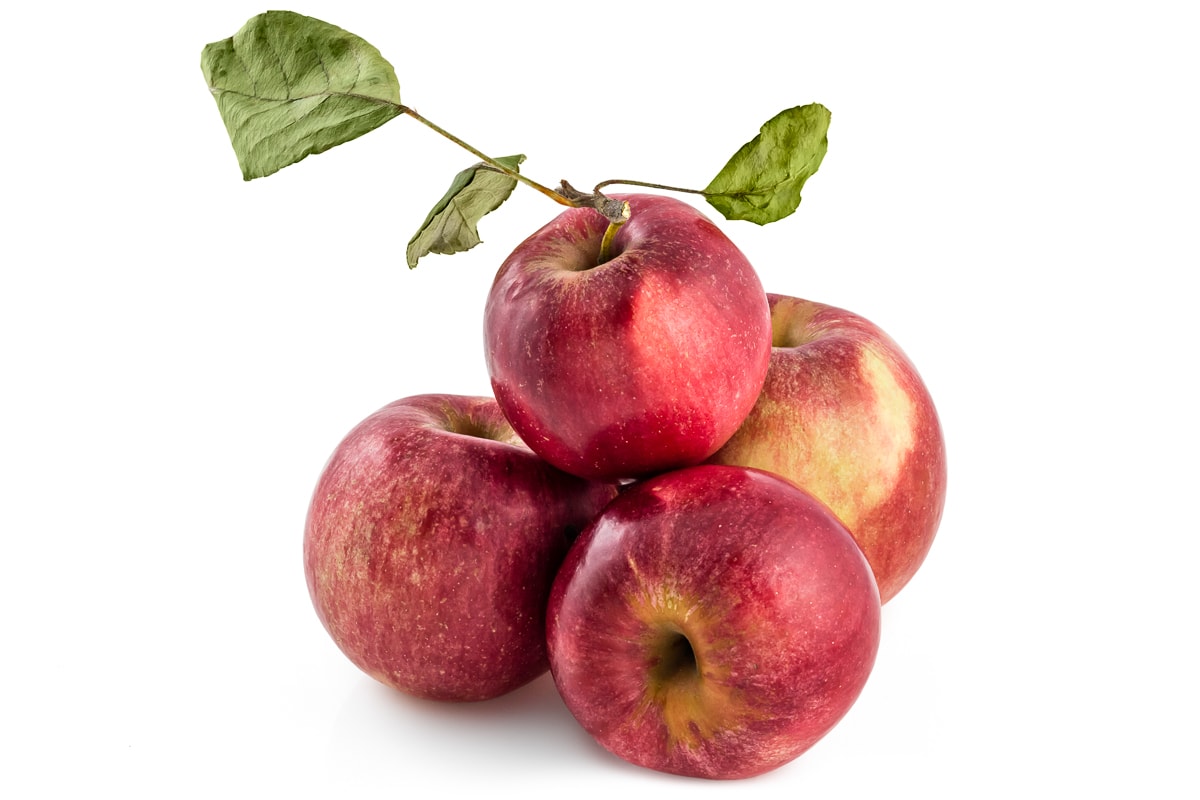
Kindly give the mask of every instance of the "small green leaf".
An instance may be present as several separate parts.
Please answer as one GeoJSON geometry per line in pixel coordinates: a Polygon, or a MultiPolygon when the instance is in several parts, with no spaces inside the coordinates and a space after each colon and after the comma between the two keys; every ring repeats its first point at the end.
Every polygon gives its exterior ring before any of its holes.
{"type": "MultiPolygon", "coordinates": [[[[408,266],[413,269],[421,257],[430,253],[449,254],[469,250],[481,242],[477,229],[478,221],[505,202],[515,187],[517,179],[480,163],[458,173],[447,192],[429,213],[424,222],[408,244],[406,256],[408,266]]],[[[523,154],[494,159],[515,172],[526,158],[523,154]]]]}
{"type": "Polygon", "coordinates": [[[202,51],[201,68],[219,107],[245,180],[269,175],[312,154],[319,153],[363,135],[403,112],[395,70],[374,47],[352,33],[316,19],[287,11],[268,11],[249,20],[233,37],[207,45],[202,51]]]}
{"type": "Polygon", "coordinates": [[[705,190],[707,201],[727,218],[747,220],[761,225],[780,220],[794,212],[801,201],[801,191],[806,180],[817,171],[827,150],[827,134],[831,113],[819,103],[786,109],[763,125],[758,135],[735,154],[705,190]]]}

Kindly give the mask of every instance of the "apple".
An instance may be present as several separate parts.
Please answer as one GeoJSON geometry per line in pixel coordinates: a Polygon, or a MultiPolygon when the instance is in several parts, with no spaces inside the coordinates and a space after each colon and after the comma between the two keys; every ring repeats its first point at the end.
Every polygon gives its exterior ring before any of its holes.
{"type": "Polygon", "coordinates": [[[336,644],[353,663],[380,682],[419,697],[456,701],[488,699],[515,689],[547,671],[544,613],[552,580],[573,538],[615,494],[615,487],[570,476],[544,462],[520,442],[492,398],[422,394],[393,402],[358,424],[337,447],[320,476],[308,511],[304,539],[304,569],[315,611],[336,644]]]}
{"type": "Polygon", "coordinates": [[[945,442],[933,401],[918,372],[899,346],[882,330],[859,315],[824,304],[771,293],[773,348],[767,379],[756,405],[735,435],[710,459],[711,463],[741,465],[769,470],[788,478],[827,504],[849,529],[871,563],[884,604],[908,583],[929,552],[943,512],[947,481],[945,442]]]}
{"type": "Polygon", "coordinates": [[[516,432],[539,455],[565,471],[584,477],[606,480],[640,477],[700,462],[717,450],[736,430],[758,397],[770,358],[770,315],[760,280],[745,256],[709,219],[687,203],[657,195],[613,195],[630,203],[632,217],[617,230],[607,261],[598,263],[607,221],[592,208],[568,209],[518,246],[499,269],[486,302],[484,323],[487,367],[496,398],[516,432]]]}
{"type": "Polygon", "coordinates": [[[701,465],[655,476],[626,488],[583,532],[572,547],[554,583],[547,611],[547,634],[552,677],[569,711],[604,748],[634,764],[670,773],[705,778],[742,778],[766,772],[794,759],[821,738],[846,714],[866,683],[878,650],[881,612],[877,587],[865,558],[845,528],[823,504],[778,475],[741,467],[701,465]]]}

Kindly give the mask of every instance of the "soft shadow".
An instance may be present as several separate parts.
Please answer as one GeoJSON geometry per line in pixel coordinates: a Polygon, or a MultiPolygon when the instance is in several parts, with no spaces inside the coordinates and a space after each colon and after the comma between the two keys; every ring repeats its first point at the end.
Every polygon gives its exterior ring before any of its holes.
{"type": "Polygon", "coordinates": [[[568,772],[590,763],[622,769],[626,764],[600,747],[574,719],[561,700],[548,673],[525,686],[496,699],[467,703],[448,703],[412,698],[363,676],[349,693],[336,722],[331,745],[338,756],[377,762],[380,758],[399,765],[417,760],[425,767],[447,770],[495,770],[494,774],[568,772]]]}
{"type": "Polygon", "coordinates": [[[605,750],[578,724],[562,701],[548,673],[520,689],[493,700],[469,703],[446,703],[412,698],[362,676],[348,693],[331,732],[331,756],[342,769],[349,765],[373,780],[412,782],[418,776],[440,776],[454,785],[486,775],[496,789],[523,788],[522,797],[536,787],[559,789],[580,784],[580,776],[591,774],[598,785],[652,787],[673,797],[701,790],[726,793],[737,786],[775,786],[795,779],[803,768],[796,763],[752,779],[739,781],[715,781],[671,775],[632,765],[605,750]]]}

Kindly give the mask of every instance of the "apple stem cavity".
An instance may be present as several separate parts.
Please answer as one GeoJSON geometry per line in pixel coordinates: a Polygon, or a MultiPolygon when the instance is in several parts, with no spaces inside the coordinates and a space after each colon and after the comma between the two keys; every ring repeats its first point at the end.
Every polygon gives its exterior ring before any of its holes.
{"type": "Polygon", "coordinates": [[[610,222],[603,236],[597,260],[597,266],[601,265],[609,261],[612,257],[611,250],[613,241],[618,231],[625,222],[610,222]]]}
{"type": "Polygon", "coordinates": [[[469,415],[446,409],[445,414],[445,429],[453,433],[464,436],[503,442],[509,438],[494,425],[469,415]]]}

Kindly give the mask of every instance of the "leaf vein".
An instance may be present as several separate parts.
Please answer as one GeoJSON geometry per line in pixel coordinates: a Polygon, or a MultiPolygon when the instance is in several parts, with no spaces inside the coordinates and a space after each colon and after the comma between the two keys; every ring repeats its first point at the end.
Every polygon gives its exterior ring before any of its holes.
{"type": "Polygon", "coordinates": [[[335,96],[342,96],[396,109],[403,110],[404,106],[385,99],[359,93],[340,91],[313,92],[305,95],[300,95],[293,97],[271,97],[220,87],[210,87],[213,93],[229,94],[265,102],[293,102],[326,95],[335,96]]]}
{"type": "MultiPolygon", "coordinates": [[[[294,126],[308,118],[312,114],[310,110],[265,137],[250,145],[250,153],[254,153],[257,148],[274,139],[281,136],[294,126]]],[[[374,113],[378,109],[368,108],[340,119],[336,122],[320,126],[301,140],[310,140],[318,133],[347,123],[355,119],[374,113]]],[[[322,104],[328,96],[321,99],[322,104]]],[[[317,108],[320,104],[313,107],[313,109],[317,108]]]]}
{"type": "Polygon", "coordinates": [[[356,47],[351,48],[355,59],[356,65],[356,74],[349,87],[350,90],[357,88],[363,70],[362,61],[362,52],[356,47]]]}
{"type": "MultiPolygon", "coordinates": [[[[257,86],[257,77],[251,70],[249,65],[243,57],[240,50],[236,45],[232,37],[230,40],[230,48],[236,56],[244,71],[251,81],[251,90],[256,96],[258,91],[257,86]]],[[[209,87],[215,90],[217,87],[209,87]]],[[[225,91],[223,88],[221,91],[225,91]]]]}
{"type": "Polygon", "coordinates": [[[329,71],[326,66],[323,56],[319,50],[311,44],[311,37],[308,42],[314,53],[322,70],[325,80],[327,88],[331,91],[333,90],[333,83],[329,71]]]}
{"type": "Polygon", "coordinates": [[[292,82],[284,67],[282,58],[274,42],[266,39],[266,44],[273,56],[274,56],[284,83],[288,93],[288,99],[291,99],[292,82]]]}

